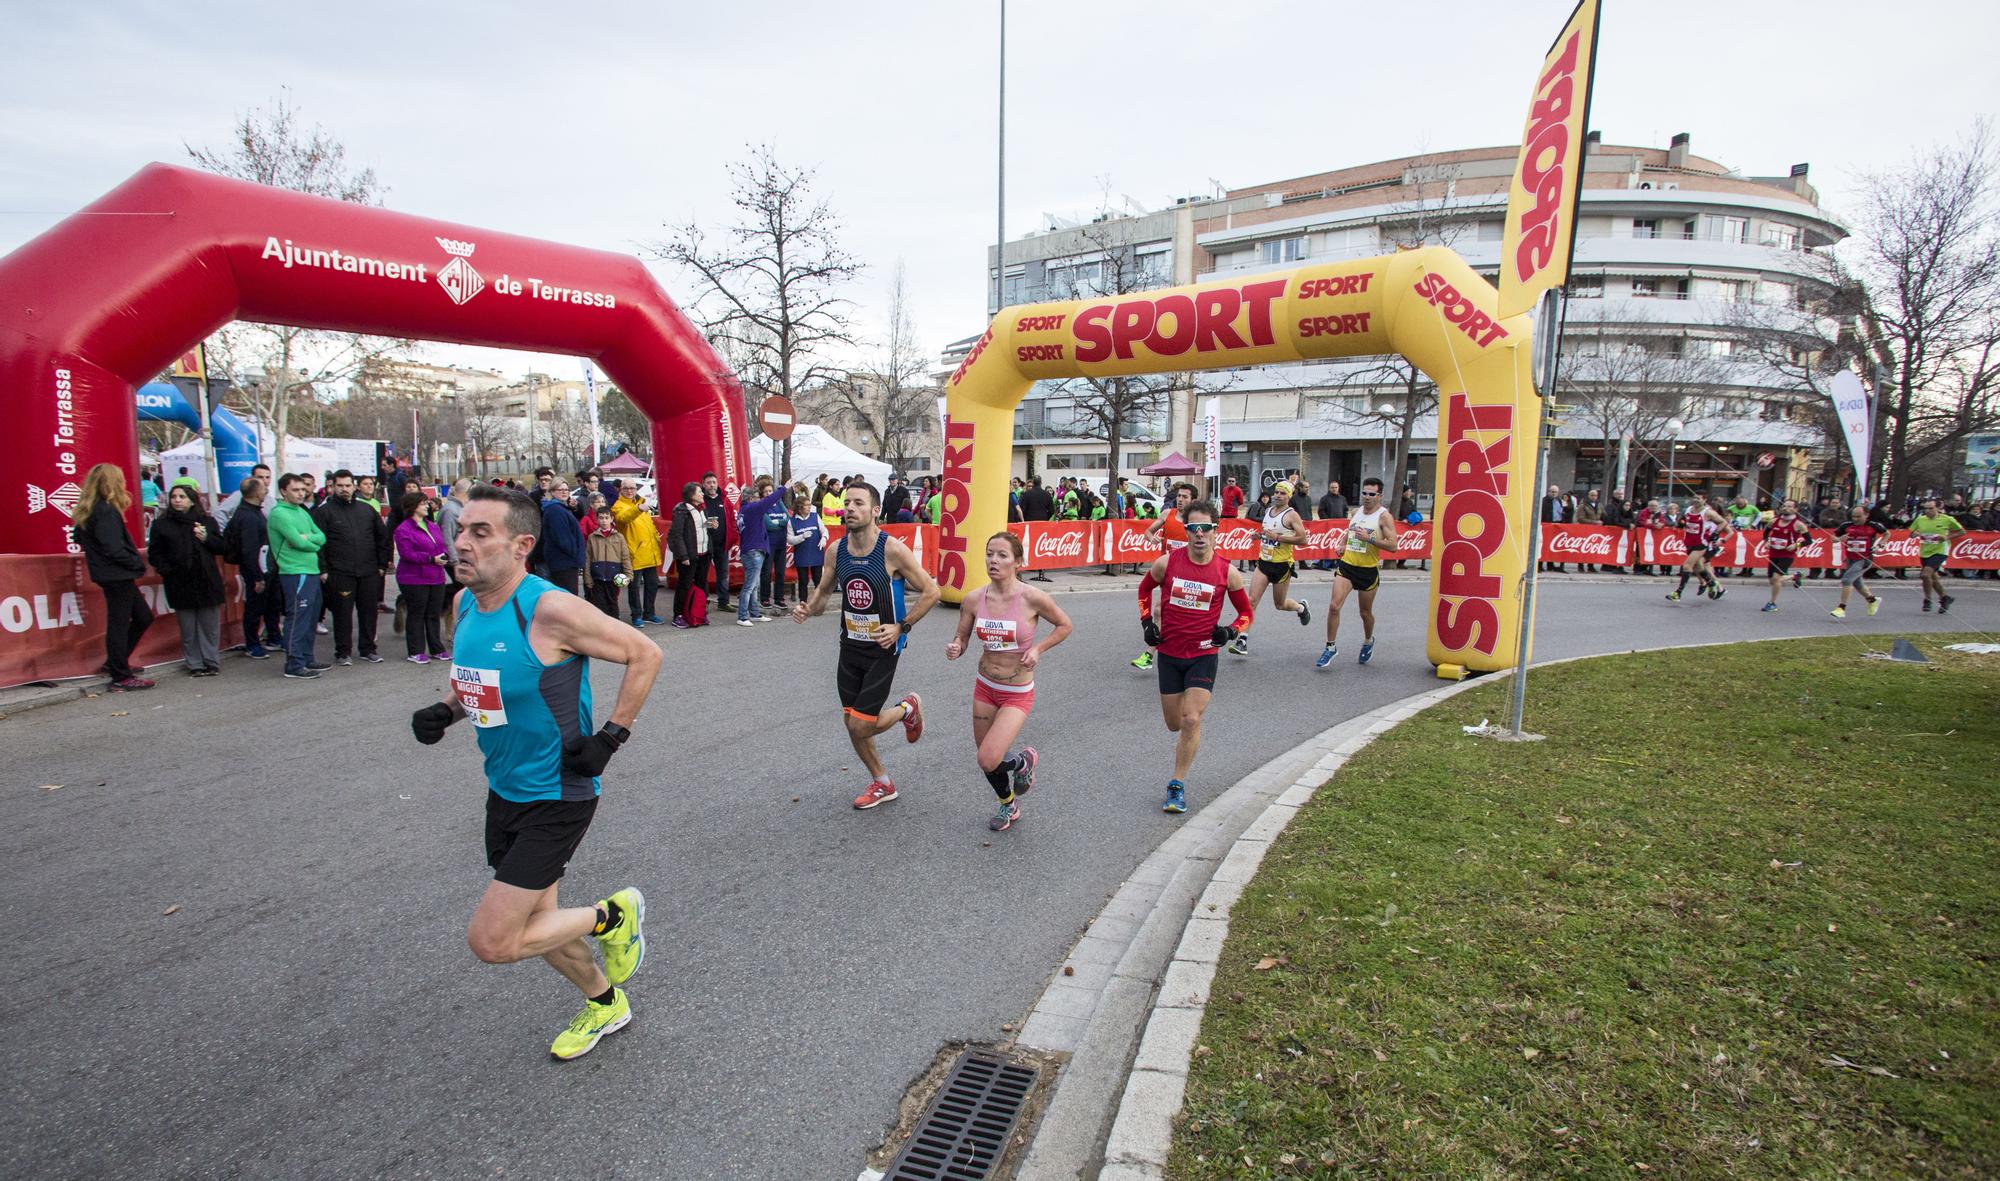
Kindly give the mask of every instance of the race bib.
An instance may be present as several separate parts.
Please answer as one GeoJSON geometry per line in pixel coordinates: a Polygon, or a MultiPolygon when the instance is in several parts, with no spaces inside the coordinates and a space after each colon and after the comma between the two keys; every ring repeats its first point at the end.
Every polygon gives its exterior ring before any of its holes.
{"type": "Polygon", "coordinates": [[[884,627],[883,620],[872,614],[864,615],[849,611],[843,611],[845,637],[853,640],[873,643],[878,641],[884,627]]]}
{"type": "Polygon", "coordinates": [[[974,635],[987,651],[1011,651],[1019,648],[1016,620],[1008,619],[998,619],[978,618],[975,624],[974,635]]]}
{"type": "Polygon", "coordinates": [[[1217,584],[1174,576],[1169,586],[1169,603],[1173,606],[1199,612],[1207,611],[1215,602],[1218,590],[1217,584]]]}
{"type": "Polygon", "coordinates": [[[453,683],[461,704],[476,727],[483,728],[503,726],[507,724],[498,670],[473,668],[455,664],[452,671],[453,683]]]}
{"type": "Polygon", "coordinates": [[[1354,527],[1349,529],[1347,536],[1346,551],[1355,554],[1365,554],[1368,550],[1368,539],[1373,535],[1373,530],[1366,527],[1354,527]]]}

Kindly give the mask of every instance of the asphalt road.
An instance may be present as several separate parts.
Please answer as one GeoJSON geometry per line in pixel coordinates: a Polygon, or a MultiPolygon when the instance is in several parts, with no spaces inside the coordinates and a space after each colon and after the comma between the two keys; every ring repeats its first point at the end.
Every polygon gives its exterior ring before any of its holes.
{"type": "MultiPolygon", "coordinates": [[[[973,661],[945,663],[949,611],[916,630],[897,685],[924,693],[931,729],[915,748],[892,733],[883,747],[903,798],[866,814],[848,806],[864,780],[838,726],[832,619],[663,633],[665,672],[626,749],[613,761],[595,823],[563,885],[573,904],[636,882],[649,897],[650,958],[631,986],[637,1019],[579,1062],[553,1062],[546,1046],[580,1004],[576,992],[542,963],[486,967],[466,950],[463,927],[484,884],[479,763],[469,727],[426,749],[409,738],[407,715],[440,690],[444,672],[395,663],[334,670],[318,682],[283,681],[276,666],[229,658],[222,678],[195,682],[165,669],[159,690],[52,706],[0,723],[0,929],[11,952],[0,970],[6,1061],[0,1176],[25,1177],[851,1178],[893,1119],[900,1094],[947,1040],[995,1040],[1029,1008],[1081,927],[1176,821],[1157,810],[1171,755],[1151,677],[1125,665],[1140,646],[1130,590],[1065,595],[1079,633],[1045,662],[1026,736],[1044,755],[1039,786],[1014,831],[989,834],[990,791],[974,766],[968,722],[973,661]]],[[[1346,715],[1435,686],[1422,652],[1423,586],[1405,580],[1385,586],[1375,662],[1314,672],[1321,628],[1269,613],[1255,630],[1256,654],[1225,663],[1190,793],[1198,806],[1270,757],[1346,715]]],[[[1759,615],[1760,584],[1733,580],[1722,603],[1663,603],[1663,580],[1545,584],[1539,657],[1771,636],[2000,628],[2000,591],[1968,587],[1951,617],[1917,614],[1916,582],[1883,582],[1889,600],[1878,619],[1828,620],[1829,592],[1810,582],[1775,616],[1759,615]]],[[[608,701],[618,670],[598,668],[595,691],[608,701]]],[[[1326,575],[1307,587],[1320,611],[1326,575]]]]}

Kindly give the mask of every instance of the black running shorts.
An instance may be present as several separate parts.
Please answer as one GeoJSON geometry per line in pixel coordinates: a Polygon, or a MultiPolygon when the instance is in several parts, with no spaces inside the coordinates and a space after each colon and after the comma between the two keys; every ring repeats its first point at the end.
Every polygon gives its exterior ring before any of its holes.
{"type": "Polygon", "coordinates": [[[1293,563],[1287,562],[1273,562],[1264,560],[1260,558],[1257,562],[1257,568],[1267,579],[1272,584],[1291,578],[1294,573],[1295,567],[1293,563]]]}
{"type": "Polygon", "coordinates": [[[1160,694],[1164,696],[1178,695],[1188,689],[1200,689],[1212,693],[1219,663],[1218,653],[1211,652],[1201,656],[1189,658],[1176,657],[1161,653],[1157,654],[1156,667],[1160,694]]]}
{"type": "Polygon", "coordinates": [[[1374,589],[1379,579],[1380,567],[1364,567],[1351,565],[1342,560],[1336,563],[1336,576],[1348,580],[1356,592],[1366,592],[1374,589]]]}
{"type": "Polygon", "coordinates": [[[591,823],[598,800],[545,800],[517,803],[488,791],[485,838],[489,865],[495,870],[495,880],[522,889],[540,891],[554,884],[563,876],[567,864],[591,823]]]}
{"type": "Polygon", "coordinates": [[[1921,557],[1921,565],[1925,568],[1935,571],[1942,570],[1949,555],[1947,552],[1921,557]]]}
{"type": "Polygon", "coordinates": [[[900,654],[883,650],[879,646],[842,642],[837,669],[837,681],[840,704],[846,712],[870,720],[878,718],[887,703],[900,654]]]}
{"type": "Polygon", "coordinates": [[[1796,555],[1789,553],[1771,552],[1768,556],[1770,572],[1773,576],[1779,576],[1789,573],[1796,555]]]}

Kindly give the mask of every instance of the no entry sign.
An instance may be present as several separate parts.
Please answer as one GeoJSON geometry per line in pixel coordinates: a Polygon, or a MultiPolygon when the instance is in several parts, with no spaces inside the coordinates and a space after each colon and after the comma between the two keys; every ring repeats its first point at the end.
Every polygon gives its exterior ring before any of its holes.
{"type": "Polygon", "coordinates": [[[794,404],[782,395],[771,395],[760,404],[760,417],[764,434],[775,440],[784,440],[793,433],[796,419],[794,404]]]}

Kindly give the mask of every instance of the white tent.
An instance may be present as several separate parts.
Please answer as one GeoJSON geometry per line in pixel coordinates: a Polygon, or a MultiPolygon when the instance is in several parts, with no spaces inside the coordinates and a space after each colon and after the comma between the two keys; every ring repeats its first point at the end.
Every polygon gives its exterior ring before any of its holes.
{"type": "MultiPolygon", "coordinates": [[[[866,456],[845,446],[820,427],[800,424],[795,429],[791,439],[793,448],[791,469],[794,480],[808,480],[821,472],[839,479],[858,473],[881,490],[893,470],[889,464],[866,456]]],[[[752,473],[775,475],[774,451],[778,445],[769,436],[761,434],[749,443],[752,473]]]]}
{"type": "MultiPolygon", "coordinates": [[[[317,477],[339,466],[334,449],[294,436],[288,436],[285,449],[286,470],[312,474],[317,477]]],[[[158,463],[166,483],[171,484],[181,466],[187,466],[190,475],[203,482],[204,460],[202,441],[198,438],[175,448],[160,453],[158,463]]],[[[260,436],[262,462],[275,466],[274,439],[267,433],[260,436]]]]}

